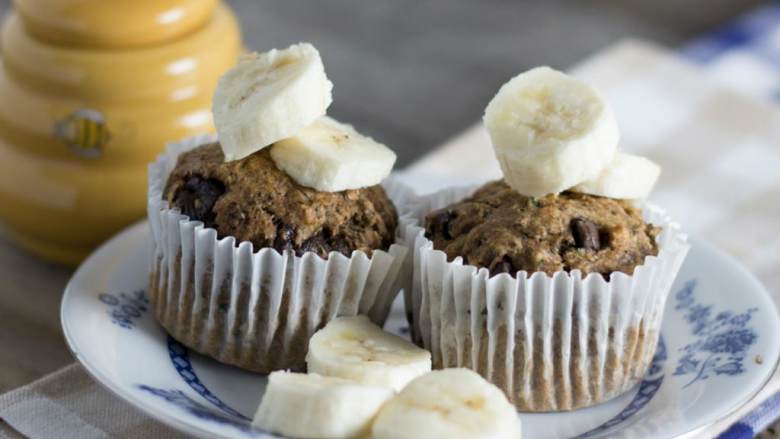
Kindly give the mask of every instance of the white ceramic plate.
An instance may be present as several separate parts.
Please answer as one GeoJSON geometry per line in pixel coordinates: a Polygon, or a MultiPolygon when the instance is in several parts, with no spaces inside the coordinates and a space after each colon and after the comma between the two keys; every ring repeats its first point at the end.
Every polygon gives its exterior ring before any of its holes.
{"type": "MultiPolygon", "coordinates": [[[[766,290],[738,263],[695,238],[691,250],[669,297],[659,348],[649,374],[638,387],[624,396],[595,407],[565,413],[520,414],[525,438],[605,437],[638,437],[669,438],[692,434],[737,409],[764,386],[777,365],[780,346],[780,319],[766,290]]],[[[266,377],[221,364],[191,352],[167,336],[150,313],[146,292],[150,236],[146,222],[132,226],[101,247],[80,267],[66,288],[61,311],[64,334],[75,356],[94,377],[114,393],[150,415],[182,431],[205,437],[279,437],[252,429],[249,422],[262,396],[266,377]]],[[[399,299],[385,329],[404,335],[406,324],[399,299]]]]}

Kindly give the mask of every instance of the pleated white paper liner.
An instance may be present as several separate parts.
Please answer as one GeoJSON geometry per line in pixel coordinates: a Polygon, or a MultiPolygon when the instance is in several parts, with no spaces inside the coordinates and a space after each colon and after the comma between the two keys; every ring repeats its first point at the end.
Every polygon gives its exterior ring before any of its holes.
{"type": "MultiPolygon", "coordinates": [[[[300,257],[288,250],[281,254],[272,248],[253,249],[251,242],[237,243],[233,237],[218,239],[216,231],[171,209],[162,197],[167,179],[180,153],[213,140],[211,136],[200,136],[169,145],[149,168],[148,215],[153,237],[150,277],[150,298],[157,319],[172,336],[194,350],[228,364],[259,372],[283,369],[304,370],[308,338],[334,316],[365,314],[380,325],[384,323],[395,297],[411,278],[410,252],[404,244],[393,244],[387,251],[375,250],[371,257],[358,250],[349,257],[332,251],[326,260],[309,251],[300,257]]],[[[400,213],[415,195],[406,186],[390,179],[383,185],[400,213]]],[[[414,221],[408,217],[399,219],[399,230],[405,230],[414,221]]]]}
{"type": "Polygon", "coordinates": [[[416,222],[402,231],[403,239],[413,251],[413,287],[405,290],[405,300],[414,340],[431,351],[435,368],[464,367],[473,369],[504,390],[512,402],[522,411],[561,411],[594,405],[624,393],[641,380],[651,362],[657,342],[665,303],[672,284],[689,248],[687,237],[662,209],[646,204],[641,206],[645,220],[661,227],[658,256],[649,256],[630,276],[620,272],[613,273],[608,282],[599,274],[593,273],[583,278],[579,270],[555,273],[552,277],[540,272],[530,274],[522,271],[513,277],[505,273],[490,277],[487,269],[464,264],[460,257],[448,263],[445,253],[434,249],[432,241],[425,237],[424,218],[427,213],[451,204],[472,194],[477,187],[447,189],[418,199],[410,211],[416,222]]]}

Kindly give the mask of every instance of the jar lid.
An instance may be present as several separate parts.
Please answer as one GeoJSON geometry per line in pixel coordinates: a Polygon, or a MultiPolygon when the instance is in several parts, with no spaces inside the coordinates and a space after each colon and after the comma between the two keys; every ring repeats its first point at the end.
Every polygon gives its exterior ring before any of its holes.
{"type": "Polygon", "coordinates": [[[136,103],[157,99],[163,95],[175,100],[186,100],[192,95],[203,92],[203,83],[213,81],[234,63],[241,47],[238,25],[234,15],[227,5],[221,4],[203,27],[166,44],[120,50],[113,50],[55,45],[49,44],[31,36],[17,13],[8,14],[0,30],[0,44],[3,48],[2,65],[9,81],[21,84],[41,95],[75,99],[79,101],[136,103]]]}
{"type": "Polygon", "coordinates": [[[15,6],[23,20],[26,28],[34,37],[52,44],[93,48],[130,48],[158,44],[180,37],[203,25],[212,14],[218,0],[19,0],[15,0],[15,6]]]}

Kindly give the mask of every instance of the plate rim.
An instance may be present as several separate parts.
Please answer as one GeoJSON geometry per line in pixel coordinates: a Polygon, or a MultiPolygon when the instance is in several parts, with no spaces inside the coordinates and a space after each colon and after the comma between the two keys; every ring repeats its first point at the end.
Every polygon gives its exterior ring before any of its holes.
{"type": "MultiPolygon", "coordinates": [[[[66,284],[60,303],[60,320],[64,338],[68,349],[81,366],[85,369],[90,377],[102,387],[131,405],[136,409],[156,420],[179,431],[199,437],[216,437],[224,439],[231,439],[232,436],[205,430],[185,421],[157,410],[151,405],[116,383],[80,353],[69,325],[70,320],[65,318],[67,306],[74,289],[74,281],[83,276],[87,266],[92,265],[110,248],[127,235],[134,233],[140,233],[143,228],[149,229],[148,220],[142,219],[121,230],[94,250],[76,269],[66,284]]],[[[774,305],[771,309],[775,316],[773,320],[776,326],[780,327],[780,310],[768,290],[759,279],[736,258],[696,235],[689,235],[689,245],[702,248],[730,264],[774,305]]],[[[775,359],[771,372],[755,390],[731,406],[721,414],[714,416],[708,422],[676,435],[675,438],[692,437],[699,432],[732,415],[751,401],[757,395],[766,388],[780,367],[780,352],[775,359]]],[[[266,436],[263,431],[258,431],[260,439],[266,436]]]]}
{"type": "Polygon", "coordinates": [[[231,436],[227,436],[220,433],[205,431],[174,416],[165,415],[163,411],[157,412],[152,406],[115,383],[104,374],[100,369],[90,362],[78,351],[75,340],[69,328],[68,320],[65,318],[67,301],[73,289],[73,281],[82,274],[86,266],[96,260],[115,242],[127,235],[143,228],[149,228],[148,220],[143,219],[126,227],[102,244],[87,257],[79,266],[68,281],[64,290],[60,304],[60,317],[61,325],[66,344],[70,352],[91,378],[102,387],[143,413],[160,422],[176,430],[202,438],[208,438],[217,437],[221,439],[232,439],[231,436]]]}

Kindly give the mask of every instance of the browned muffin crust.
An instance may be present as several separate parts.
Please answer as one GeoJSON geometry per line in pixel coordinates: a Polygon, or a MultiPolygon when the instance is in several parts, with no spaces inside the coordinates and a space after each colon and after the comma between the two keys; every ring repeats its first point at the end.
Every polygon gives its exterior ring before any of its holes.
{"type": "Polygon", "coordinates": [[[387,249],[393,243],[397,220],[396,209],[382,187],[378,185],[362,189],[331,193],[318,191],[298,184],[274,165],[268,147],[241,160],[225,162],[219,143],[200,146],[181,155],[167,182],[164,196],[170,204],[192,219],[202,221],[205,225],[216,229],[220,237],[233,236],[239,241],[251,241],[255,249],[271,247],[281,251],[289,249],[300,255],[309,250],[325,258],[333,250],[349,256],[354,250],[361,250],[370,255],[374,249],[387,249]]]}
{"type": "Polygon", "coordinates": [[[430,213],[425,218],[426,236],[433,241],[434,248],[444,251],[450,261],[460,255],[467,264],[489,268],[491,275],[505,272],[513,274],[521,270],[529,272],[543,271],[550,275],[558,271],[580,270],[584,273],[600,273],[606,277],[612,272],[619,271],[629,274],[649,255],[657,255],[658,249],[655,239],[661,229],[643,221],[640,210],[625,201],[568,192],[535,199],[519,194],[502,181],[495,181],[482,186],[471,197],[430,213]]]}

